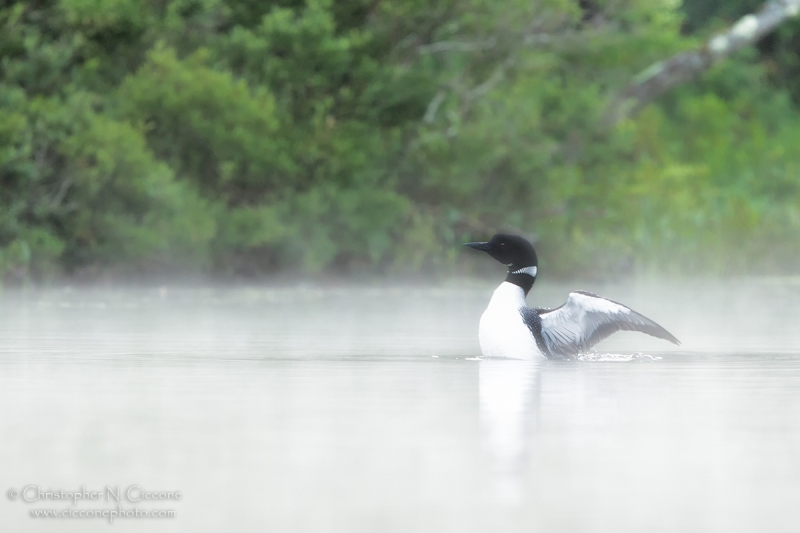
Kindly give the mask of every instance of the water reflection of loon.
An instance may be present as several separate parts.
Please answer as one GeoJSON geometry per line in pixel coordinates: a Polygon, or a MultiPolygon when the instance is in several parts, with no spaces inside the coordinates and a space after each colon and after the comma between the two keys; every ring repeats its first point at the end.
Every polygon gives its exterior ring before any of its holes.
{"type": "Polygon", "coordinates": [[[485,447],[491,456],[495,472],[493,492],[498,495],[500,500],[512,504],[520,503],[522,496],[523,479],[536,425],[536,416],[540,393],[539,364],[535,361],[512,361],[495,359],[479,361],[479,405],[481,426],[485,447]]]}
{"type": "Polygon", "coordinates": [[[527,308],[525,297],[534,284],[538,271],[538,260],[533,246],[524,238],[513,235],[496,234],[489,242],[465,243],[469,247],[484,251],[508,267],[507,278],[495,291],[486,310],[481,317],[479,335],[483,356],[522,359],[543,357],[554,359],[570,358],[587,350],[616,331],[623,330],[639,331],[678,344],[678,339],[652,320],[621,304],[584,291],[571,292],[565,304],[556,309],[527,308]]]}

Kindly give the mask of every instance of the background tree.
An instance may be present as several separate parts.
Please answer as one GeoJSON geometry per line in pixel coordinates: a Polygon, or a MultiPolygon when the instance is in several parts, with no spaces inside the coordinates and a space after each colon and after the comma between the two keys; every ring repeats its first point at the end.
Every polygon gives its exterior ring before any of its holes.
{"type": "Polygon", "coordinates": [[[696,50],[762,4],[743,2],[622,0],[468,1],[370,0],[245,1],[241,0],[47,0],[40,2],[6,2],[0,9],[0,267],[6,280],[184,271],[253,276],[278,272],[452,272],[461,242],[508,228],[537,237],[550,269],[560,274],[648,272],[796,272],[800,213],[797,23],[789,22],[759,42],[710,67],[705,75],[664,94],[636,115],[618,114],[609,129],[606,111],[648,65],[696,50]]]}

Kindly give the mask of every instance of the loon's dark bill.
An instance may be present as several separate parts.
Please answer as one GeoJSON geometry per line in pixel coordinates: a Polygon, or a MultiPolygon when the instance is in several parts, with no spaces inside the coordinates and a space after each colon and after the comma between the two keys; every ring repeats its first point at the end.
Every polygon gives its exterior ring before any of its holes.
{"type": "Polygon", "coordinates": [[[464,247],[465,246],[478,250],[485,251],[487,251],[493,248],[492,247],[488,242],[471,242],[467,243],[464,243],[464,247]]]}

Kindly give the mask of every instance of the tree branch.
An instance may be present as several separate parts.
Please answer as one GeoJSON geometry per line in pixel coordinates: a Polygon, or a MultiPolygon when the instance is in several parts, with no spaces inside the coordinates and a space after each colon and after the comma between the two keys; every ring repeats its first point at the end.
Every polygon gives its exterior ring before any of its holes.
{"type": "Polygon", "coordinates": [[[609,127],[635,115],[644,107],[679,84],[687,82],[708,69],[714,64],[744,47],[756,42],[786,20],[800,13],[800,0],[769,0],[758,13],[745,15],[727,31],[713,36],[702,48],[678,54],[667,60],[655,63],[639,74],[611,103],[605,113],[604,121],[609,127]]]}
{"type": "Polygon", "coordinates": [[[483,41],[477,41],[473,42],[465,41],[441,41],[419,46],[417,49],[420,54],[447,52],[470,52],[486,50],[493,48],[496,44],[496,40],[493,38],[483,41]]]}

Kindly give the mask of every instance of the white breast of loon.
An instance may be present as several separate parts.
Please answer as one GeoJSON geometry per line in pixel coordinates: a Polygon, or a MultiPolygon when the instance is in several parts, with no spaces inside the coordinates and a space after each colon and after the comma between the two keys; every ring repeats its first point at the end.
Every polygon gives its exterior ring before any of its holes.
{"type": "Polygon", "coordinates": [[[544,356],[538,347],[535,339],[530,329],[524,321],[520,309],[526,306],[525,294],[522,288],[517,285],[504,281],[494,292],[487,308],[482,315],[479,326],[479,338],[482,354],[487,357],[499,357],[519,359],[530,359],[544,356]]]}

